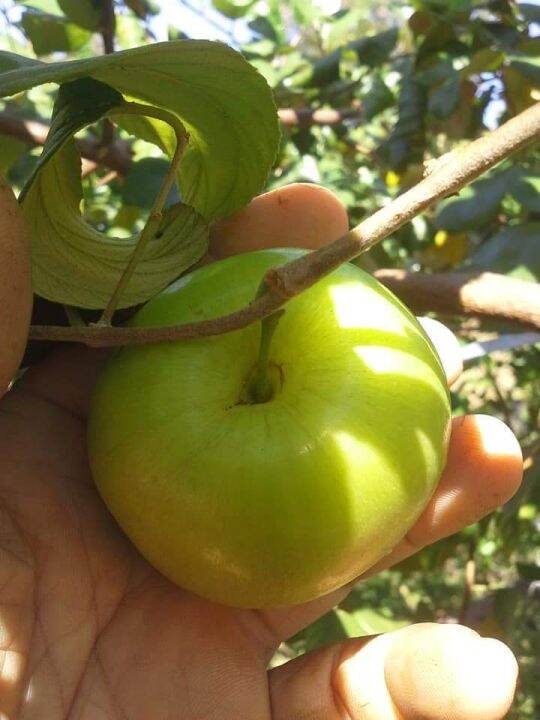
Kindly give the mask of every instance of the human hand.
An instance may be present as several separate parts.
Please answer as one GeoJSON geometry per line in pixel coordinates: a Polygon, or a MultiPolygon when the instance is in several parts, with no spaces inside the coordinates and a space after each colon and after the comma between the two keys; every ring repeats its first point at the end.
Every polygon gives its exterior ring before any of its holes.
{"type": "MultiPolygon", "coordinates": [[[[105,353],[74,347],[58,350],[27,373],[0,402],[0,719],[17,720],[228,720],[242,717],[251,720],[407,720],[495,720],[504,716],[513,696],[517,664],[507,647],[459,626],[423,624],[378,637],[353,640],[314,652],[267,673],[268,662],[279,643],[316,619],[346,596],[347,588],[301,606],[261,611],[240,610],[210,603],[171,584],[145,562],[114,523],[95,490],[88,470],[85,440],[85,420],[90,392],[105,353]]],[[[512,433],[496,419],[482,416],[455,419],[447,466],[434,497],[412,530],[377,569],[390,565],[479,519],[509,498],[520,484],[522,465],[519,447],[512,433]]],[[[216,227],[211,252],[216,257],[269,245],[315,247],[346,232],[346,213],[332,194],[314,186],[293,186],[257,198],[248,208],[216,227]]],[[[460,369],[455,342],[439,325],[428,325],[451,381],[460,369]]],[[[27,329],[21,321],[8,331],[0,322],[0,347],[20,345],[27,329]]]]}

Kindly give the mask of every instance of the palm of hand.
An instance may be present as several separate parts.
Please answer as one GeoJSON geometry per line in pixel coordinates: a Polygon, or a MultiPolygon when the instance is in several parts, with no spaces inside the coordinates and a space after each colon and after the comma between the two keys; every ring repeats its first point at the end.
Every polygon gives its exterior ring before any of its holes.
{"type": "Polygon", "coordinates": [[[172,585],[148,565],[122,535],[108,515],[93,486],[86,461],[84,421],[70,409],[45,399],[39,383],[36,388],[17,387],[3,402],[0,415],[1,498],[2,502],[1,594],[5,677],[0,710],[8,717],[61,719],[128,718],[211,717],[218,702],[224,717],[269,717],[265,666],[271,646],[267,631],[256,616],[205,602],[172,585]]]}

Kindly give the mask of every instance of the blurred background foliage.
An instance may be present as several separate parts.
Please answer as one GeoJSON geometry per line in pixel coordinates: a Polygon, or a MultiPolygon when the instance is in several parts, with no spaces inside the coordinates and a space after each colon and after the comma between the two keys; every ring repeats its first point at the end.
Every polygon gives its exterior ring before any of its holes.
{"type": "MultiPolygon", "coordinates": [[[[0,49],[48,59],[83,57],[160,40],[200,37],[223,40],[242,52],[273,87],[284,130],[279,155],[268,183],[269,189],[297,181],[320,183],[340,196],[355,224],[422,178],[424,163],[493,128],[540,99],[540,7],[537,2],[499,0],[177,0],[65,0],[0,0],[0,49]]],[[[540,717],[540,516],[540,381],[540,345],[538,335],[525,344],[503,341],[519,331],[510,325],[455,317],[444,319],[464,344],[465,372],[452,391],[455,413],[476,412],[494,414],[507,422],[518,436],[525,456],[525,481],[517,496],[496,514],[450,538],[437,543],[391,570],[358,585],[343,605],[279,648],[274,664],[336,639],[381,632],[415,621],[462,622],[512,645],[523,669],[513,719],[540,717]]],[[[422,215],[371,251],[361,262],[368,270],[391,266],[432,274],[456,269],[491,270],[534,282],[540,281],[540,153],[529,147],[463,191],[422,215]]],[[[168,164],[155,147],[103,123],[79,134],[83,146],[84,209],[86,220],[102,231],[126,236],[141,227],[168,164]]],[[[19,188],[32,169],[46,135],[55,89],[47,85],[9,99],[0,106],[0,170],[19,188]]],[[[37,300],[40,322],[63,319],[64,308],[37,300]]]]}

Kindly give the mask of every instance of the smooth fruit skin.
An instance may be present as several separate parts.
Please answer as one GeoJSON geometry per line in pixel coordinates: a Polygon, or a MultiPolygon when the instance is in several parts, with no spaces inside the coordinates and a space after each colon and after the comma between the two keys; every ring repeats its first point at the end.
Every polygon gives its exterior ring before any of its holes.
{"type": "MultiPolygon", "coordinates": [[[[272,400],[263,404],[245,404],[245,387],[257,359],[260,324],[216,337],[120,350],[107,364],[94,393],[88,434],[91,469],[100,493],[120,525],[149,562],[177,584],[211,600],[237,606],[261,607],[300,603],[328,593],[364,572],[398,543],[417,518],[433,492],[445,463],[451,413],[443,370],[430,342],[413,315],[382,284],[348,263],[288,303],[271,343],[271,373],[277,389],[272,400]]],[[[172,325],[214,317],[240,308],[252,299],[266,270],[298,256],[304,251],[288,249],[251,252],[206,266],[181,279],[145,306],[131,323],[136,326],[172,325]]]]}

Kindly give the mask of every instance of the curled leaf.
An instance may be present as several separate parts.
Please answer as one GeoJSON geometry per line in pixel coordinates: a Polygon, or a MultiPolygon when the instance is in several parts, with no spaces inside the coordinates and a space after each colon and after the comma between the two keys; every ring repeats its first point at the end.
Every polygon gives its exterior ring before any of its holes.
{"type": "MultiPolygon", "coordinates": [[[[108,237],[89,226],[80,214],[82,191],[80,177],[80,161],[74,143],[70,141],[62,147],[42,169],[27,193],[22,206],[31,237],[33,286],[36,293],[50,300],[84,308],[104,308],[135,247],[138,237],[122,238],[108,237]]],[[[204,255],[208,244],[208,225],[194,209],[178,203],[167,210],[155,238],[151,240],[121,299],[120,308],[142,303],[161,290],[204,255]]]]}
{"type": "MultiPolygon", "coordinates": [[[[0,96],[10,95],[46,82],[61,83],[88,76],[108,85],[125,95],[162,107],[176,114],[182,121],[190,135],[190,143],[181,163],[179,182],[183,199],[209,220],[227,215],[245,204],[262,189],[276,154],[279,137],[277,114],[270,89],[261,75],[238,53],[221,43],[189,40],[153,44],[109,55],[58,63],[29,63],[21,61],[18,68],[0,73],[0,96]]],[[[0,52],[0,67],[14,67],[15,61],[12,53],[5,60],[0,52]]]]}

